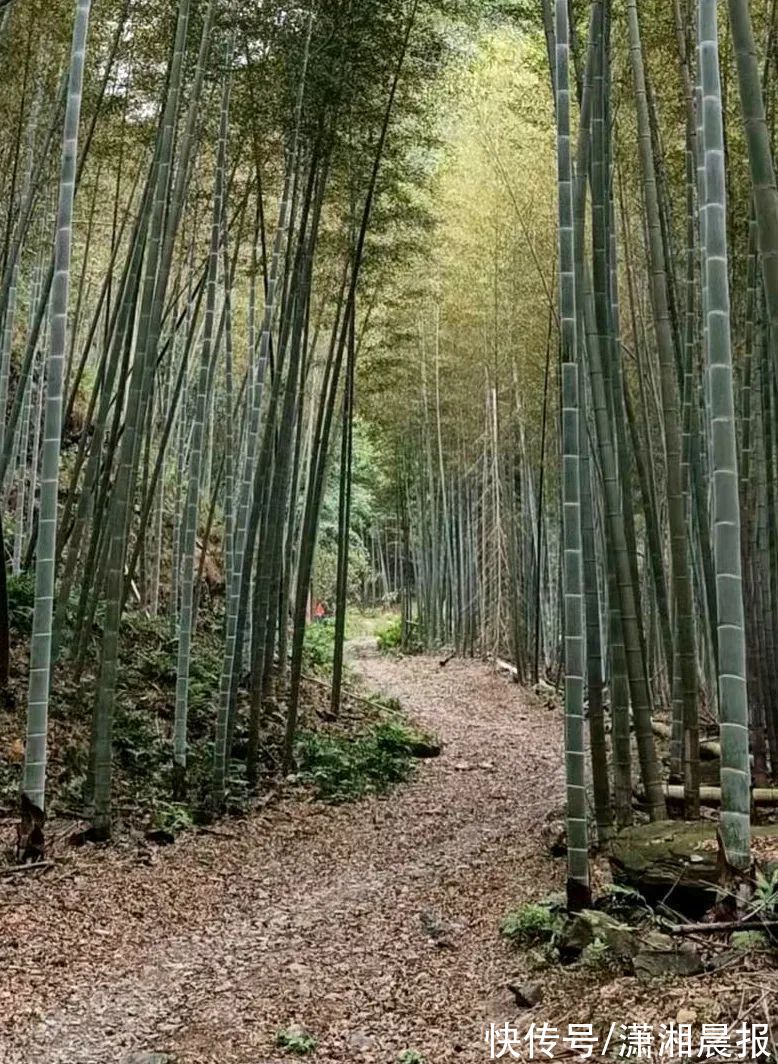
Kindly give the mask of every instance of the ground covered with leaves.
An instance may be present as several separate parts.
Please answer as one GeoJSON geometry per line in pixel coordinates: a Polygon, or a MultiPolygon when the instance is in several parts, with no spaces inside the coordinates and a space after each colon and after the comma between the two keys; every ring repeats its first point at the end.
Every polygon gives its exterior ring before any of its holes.
{"type": "MultiPolygon", "coordinates": [[[[163,849],[131,836],[111,848],[64,848],[50,869],[5,877],[0,883],[0,1060],[9,1064],[162,1064],[277,1064],[294,1059],[414,1064],[488,1060],[485,1026],[508,1022],[522,1033],[535,1023],[666,1023],[693,1012],[698,1022],[755,1020],[769,1013],[776,984],[770,961],[754,950],[708,974],[648,981],[613,967],[600,949],[564,966],[553,955],[554,920],[537,902],[563,886],[564,861],[550,855],[544,830],[563,802],[561,714],[553,701],[541,701],[479,663],[379,656],[364,643],[356,667],[369,687],[401,701],[421,735],[434,732],[443,742],[442,754],[419,762],[400,787],[388,790],[365,783],[364,765],[396,754],[392,717],[380,712],[345,760],[329,746],[335,734],[318,733],[309,763],[313,777],[336,758],[335,795],[322,795],[310,780],[244,818],[221,821],[203,833],[188,832],[163,849]],[[351,758],[358,764],[359,795],[352,787],[351,758]]],[[[608,873],[599,864],[596,883],[604,889],[608,873]]]]}

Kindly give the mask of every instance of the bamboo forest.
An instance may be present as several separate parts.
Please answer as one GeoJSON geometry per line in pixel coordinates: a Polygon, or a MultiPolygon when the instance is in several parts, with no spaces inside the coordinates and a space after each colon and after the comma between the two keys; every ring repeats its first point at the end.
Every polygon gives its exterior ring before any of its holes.
{"type": "Polygon", "coordinates": [[[282,1064],[293,1059],[381,1064],[612,1059],[778,1061],[778,0],[761,0],[0,0],[0,1064],[282,1064]]]}

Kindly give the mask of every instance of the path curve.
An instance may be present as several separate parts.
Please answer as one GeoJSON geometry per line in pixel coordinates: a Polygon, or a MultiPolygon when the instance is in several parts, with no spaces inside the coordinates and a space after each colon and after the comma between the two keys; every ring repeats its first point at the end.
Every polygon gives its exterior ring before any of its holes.
{"type": "Polygon", "coordinates": [[[446,745],[441,758],[421,764],[415,778],[388,797],[335,808],[289,801],[229,830],[234,837],[192,836],[152,856],[134,851],[79,854],[36,884],[30,878],[0,884],[0,1061],[7,1064],[130,1064],[139,1052],[169,1052],[178,1064],[280,1064],[291,1059],[273,1046],[278,1030],[297,1022],[318,1039],[314,1062],[362,1061],[392,1064],[404,1048],[417,1049],[429,1063],[484,1061],[483,1026],[510,969],[510,955],[495,930],[508,908],[559,885],[559,867],[546,857],[539,834],[544,819],[562,801],[561,717],[480,663],[452,661],[443,668],[434,658],[387,659],[363,651],[355,664],[371,687],[399,698],[418,723],[437,732],[446,745]]]}

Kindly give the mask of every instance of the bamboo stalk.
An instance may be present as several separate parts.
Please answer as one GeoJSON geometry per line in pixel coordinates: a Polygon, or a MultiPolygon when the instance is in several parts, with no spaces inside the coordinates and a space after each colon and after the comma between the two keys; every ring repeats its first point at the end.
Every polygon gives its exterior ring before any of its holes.
{"type": "MultiPolygon", "coordinates": [[[[753,788],[750,792],[751,802],[755,805],[778,805],[778,787],[769,787],[767,788],[753,788]]],[[[719,805],[721,801],[721,788],[717,786],[708,786],[704,785],[699,788],[699,802],[704,805],[719,805]]],[[[675,802],[683,801],[684,790],[681,785],[665,784],[663,790],[668,801],[675,802]]]]}

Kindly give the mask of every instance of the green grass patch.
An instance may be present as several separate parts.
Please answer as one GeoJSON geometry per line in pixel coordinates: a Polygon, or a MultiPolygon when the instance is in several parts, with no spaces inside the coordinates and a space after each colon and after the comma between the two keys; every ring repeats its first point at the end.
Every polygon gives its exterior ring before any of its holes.
{"type": "Polygon", "coordinates": [[[376,608],[366,610],[348,609],[346,623],[346,639],[353,639],[363,637],[377,637],[378,633],[397,618],[399,614],[392,610],[376,608]]]}
{"type": "Polygon", "coordinates": [[[389,653],[400,650],[402,643],[402,621],[400,617],[394,617],[387,625],[380,629],[376,633],[378,648],[381,653],[389,653]]]}

